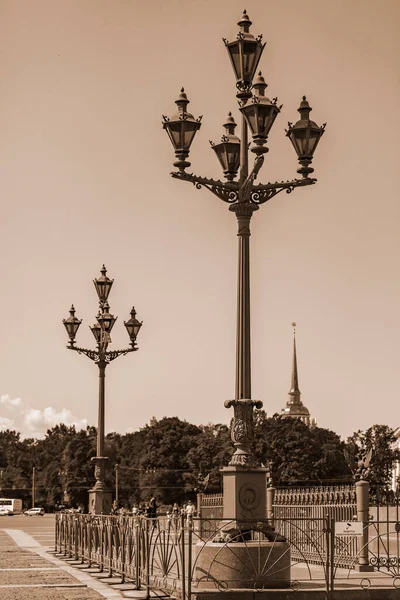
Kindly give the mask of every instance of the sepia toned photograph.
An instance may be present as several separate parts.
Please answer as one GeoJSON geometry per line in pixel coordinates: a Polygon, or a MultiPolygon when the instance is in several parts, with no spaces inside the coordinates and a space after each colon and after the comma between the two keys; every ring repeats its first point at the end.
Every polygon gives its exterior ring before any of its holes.
{"type": "Polygon", "coordinates": [[[90,600],[119,598],[189,600],[270,600],[396,600],[400,590],[400,415],[398,395],[400,276],[400,208],[397,186],[400,140],[400,3],[396,0],[280,0],[147,0],[0,0],[1,264],[0,518],[0,600],[90,600]]]}

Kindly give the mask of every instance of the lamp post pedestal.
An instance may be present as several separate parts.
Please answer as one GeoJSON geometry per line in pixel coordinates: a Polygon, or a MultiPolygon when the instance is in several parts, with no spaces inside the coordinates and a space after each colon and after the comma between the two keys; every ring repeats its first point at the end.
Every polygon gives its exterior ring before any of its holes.
{"type": "Polygon", "coordinates": [[[95,466],[95,474],[96,482],[93,488],[89,492],[89,514],[110,514],[112,506],[112,491],[105,488],[105,474],[106,462],[108,461],[108,457],[104,457],[96,456],[91,459],[95,466]]]}
{"type": "Polygon", "coordinates": [[[97,515],[106,514],[110,514],[112,507],[112,491],[103,489],[104,490],[97,490],[93,488],[89,491],[89,514],[97,515]]]}
{"type": "Polygon", "coordinates": [[[223,477],[223,519],[239,520],[242,528],[244,520],[249,519],[252,521],[266,518],[266,481],[268,469],[261,467],[228,466],[221,469],[223,477]]]}

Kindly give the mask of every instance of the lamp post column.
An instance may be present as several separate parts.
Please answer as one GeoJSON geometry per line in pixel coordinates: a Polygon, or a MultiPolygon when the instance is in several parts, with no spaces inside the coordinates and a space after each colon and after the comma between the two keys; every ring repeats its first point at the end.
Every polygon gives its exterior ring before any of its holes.
{"type": "Polygon", "coordinates": [[[250,221],[254,207],[246,203],[234,205],[238,223],[238,284],[237,317],[236,356],[236,389],[235,400],[247,399],[251,399],[251,352],[250,319],[250,221]]]}
{"type": "Polygon", "coordinates": [[[106,468],[108,458],[105,454],[105,373],[107,362],[101,356],[97,363],[99,371],[99,392],[98,415],[98,426],[97,437],[96,456],[92,458],[95,468],[94,472],[96,481],[94,487],[89,492],[89,512],[96,514],[109,513],[111,509],[112,497],[112,491],[106,488],[105,480],[106,468]]]}
{"type": "Polygon", "coordinates": [[[97,445],[97,457],[103,457],[104,455],[105,422],[105,377],[106,361],[99,361],[98,365],[99,371],[99,394],[98,417],[98,422],[97,445]]]}

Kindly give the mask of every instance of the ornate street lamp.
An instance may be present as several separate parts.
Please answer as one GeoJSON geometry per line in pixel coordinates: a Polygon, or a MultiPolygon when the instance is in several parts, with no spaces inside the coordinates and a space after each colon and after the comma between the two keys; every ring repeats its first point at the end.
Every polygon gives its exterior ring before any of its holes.
{"type": "Polygon", "coordinates": [[[224,125],[225,133],[221,139],[221,143],[215,144],[210,141],[212,147],[216,154],[222,168],[225,176],[228,181],[232,181],[236,177],[240,164],[240,140],[234,133],[237,126],[230,111],[228,117],[224,125]]]}
{"type": "Polygon", "coordinates": [[[104,263],[101,270],[101,276],[98,278],[93,280],[98,296],[100,303],[105,303],[107,300],[111,290],[114,280],[110,280],[106,275],[107,271],[104,263]]]}
{"type": "Polygon", "coordinates": [[[305,178],[315,170],[309,166],[312,160],[314,152],[325,130],[326,123],[320,127],[313,121],[309,120],[309,114],[312,109],[304,95],[298,109],[301,118],[294,125],[289,122],[288,125],[289,129],[285,132],[291,141],[298,156],[299,162],[302,166],[296,171],[305,178]]]}
{"type": "Polygon", "coordinates": [[[251,150],[258,155],[268,152],[268,150],[265,146],[269,132],[282,106],[277,107],[277,98],[271,100],[265,96],[265,90],[267,85],[261,71],[253,84],[254,93],[250,101],[245,104],[241,103],[240,110],[244,116],[247,124],[251,132],[255,145],[251,150]]]}
{"type": "Polygon", "coordinates": [[[132,307],[131,314],[130,312],[131,317],[128,321],[124,321],[124,326],[126,327],[130,340],[131,345],[134,347],[136,343],[136,339],[140,329],[143,323],[136,319],[136,312],[134,307],[132,307]]]}
{"type": "Polygon", "coordinates": [[[70,339],[70,346],[74,346],[75,342],[75,337],[80,325],[82,321],[75,317],[75,310],[74,305],[71,304],[70,315],[67,319],[63,319],[63,323],[66,329],[68,335],[70,339]]]}
{"type": "Polygon", "coordinates": [[[163,116],[163,126],[169,136],[175,150],[175,154],[178,160],[173,165],[178,168],[180,172],[184,172],[185,168],[190,166],[191,163],[185,160],[189,156],[190,147],[193,141],[195,135],[201,125],[201,116],[196,120],[192,114],[188,113],[186,109],[189,103],[183,87],[176,101],[178,112],[170,118],[163,116]]]}
{"type": "Polygon", "coordinates": [[[120,356],[138,350],[136,346],[136,338],[142,324],[136,318],[136,314],[132,308],[131,319],[125,323],[130,339],[130,347],[119,350],[108,350],[108,346],[112,341],[110,335],[117,318],[111,314],[108,299],[113,282],[106,275],[106,270],[103,264],[100,277],[93,281],[98,295],[99,303],[99,311],[96,317],[97,321],[94,325],[89,326],[96,341],[96,350],[75,347],[75,336],[82,321],[75,317],[75,310],[73,304],[70,310],[70,316],[62,321],[69,336],[69,344],[67,348],[83,354],[96,363],[99,369],[99,400],[96,456],[92,459],[95,465],[95,485],[89,492],[89,512],[96,514],[109,513],[111,509],[111,492],[105,489],[105,471],[108,458],[104,456],[105,436],[105,370],[108,364],[120,356]]]}
{"type": "MultiPolygon", "coordinates": [[[[201,122],[191,115],[186,117],[187,96],[182,91],[179,102],[180,117],[164,118],[163,126],[167,131],[173,144],[178,161],[173,164],[179,169],[171,173],[173,178],[193,183],[198,189],[205,187],[219,198],[229,204],[229,209],[237,216],[239,253],[238,276],[238,299],[236,353],[236,378],[235,399],[225,402],[225,406],[235,408],[231,431],[232,439],[236,448],[228,467],[224,472],[224,517],[237,517],[240,503],[250,501],[250,492],[247,500],[241,500],[237,495],[244,480],[240,480],[239,472],[251,471],[255,473],[256,488],[261,487],[257,478],[264,469],[258,467],[251,450],[253,439],[253,409],[262,407],[262,402],[251,400],[250,304],[250,221],[253,214],[262,205],[282,191],[290,193],[296,188],[315,184],[317,180],[308,176],[314,171],[310,166],[315,149],[325,129],[325,124],[321,127],[309,119],[310,106],[304,97],[299,109],[301,119],[294,125],[290,124],[287,133],[296,151],[301,167],[297,172],[302,176],[288,181],[254,185],[267,151],[266,144],[270,131],[282,107],[277,105],[277,98],[270,100],[265,94],[267,85],[261,73],[254,79],[264,47],[262,36],[254,37],[250,32],[251,22],[245,10],[238,24],[240,29],[235,40],[231,42],[224,40],[235,75],[239,108],[242,115],[240,139],[234,134],[236,124],[231,114],[224,126],[226,132],[220,144],[212,146],[221,165],[227,181],[216,180],[187,173],[190,145],[201,122]],[[231,508],[235,514],[225,514],[225,488],[232,490],[237,497],[236,508],[231,508]],[[251,151],[256,154],[253,166],[249,170],[248,133],[249,129],[253,139],[251,151]],[[187,129],[188,142],[184,146],[182,139],[187,129]],[[239,179],[235,180],[239,168],[239,179]],[[237,472],[231,477],[236,468],[237,472]]],[[[253,517],[263,516],[261,508],[253,511],[253,517]]],[[[265,502],[261,499],[257,506],[265,506],[265,502]]],[[[251,479],[247,478],[246,485],[252,486],[251,479]]]]}
{"type": "Polygon", "coordinates": [[[233,42],[229,42],[225,39],[223,39],[228,52],[237,81],[236,83],[237,87],[240,91],[246,91],[251,87],[254,76],[265,45],[261,43],[262,35],[255,38],[249,31],[252,24],[247,14],[245,9],[238,24],[240,28],[236,38],[233,42]]]}

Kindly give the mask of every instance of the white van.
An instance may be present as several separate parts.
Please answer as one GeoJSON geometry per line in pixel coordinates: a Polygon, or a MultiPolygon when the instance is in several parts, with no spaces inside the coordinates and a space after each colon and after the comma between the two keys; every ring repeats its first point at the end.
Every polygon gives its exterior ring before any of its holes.
{"type": "Polygon", "coordinates": [[[43,508],[35,507],[36,508],[31,508],[25,511],[24,514],[26,516],[42,516],[45,514],[45,510],[43,508]]]}

